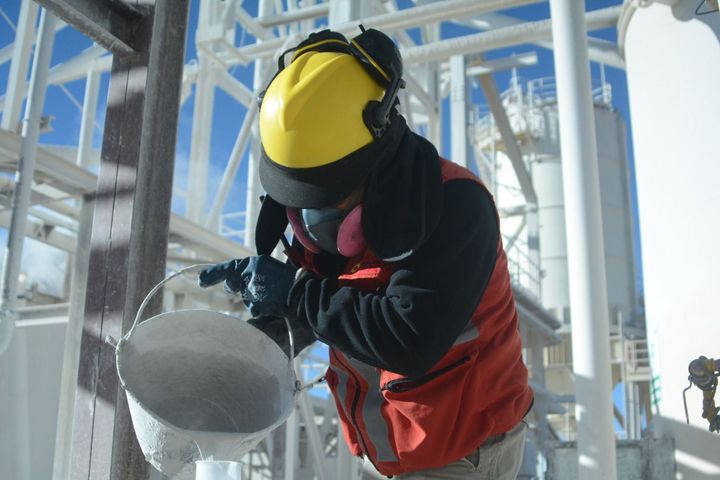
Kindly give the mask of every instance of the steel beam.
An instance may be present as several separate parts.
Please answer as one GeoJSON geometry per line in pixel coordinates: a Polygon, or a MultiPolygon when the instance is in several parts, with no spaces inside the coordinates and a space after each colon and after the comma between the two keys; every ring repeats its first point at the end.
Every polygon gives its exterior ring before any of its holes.
{"type": "Polygon", "coordinates": [[[502,139],[505,146],[506,152],[510,160],[526,202],[530,204],[537,204],[537,196],[529,173],[524,162],[522,153],[512,129],[506,112],[494,81],[491,75],[481,75],[480,82],[487,101],[489,105],[502,139]]]}
{"type": "Polygon", "coordinates": [[[285,12],[279,15],[266,16],[262,16],[257,19],[257,22],[263,27],[270,28],[290,23],[311,19],[328,15],[329,9],[329,3],[323,3],[305,7],[289,12],[285,12]]]}
{"type": "MultiPolygon", "coordinates": [[[[480,2],[476,0],[449,0],[449,1],[430,4],[377,15],[363,19],[363,24],[368,28],[375,28],[387,32],[391,32],[421,26],[428,23],[441,21],[456,18],[464,18],[470,15],[534,3],[538,3],[541,0],[487,0],[480,2]]],[[[286,36],[275,39],[239,48],[236,55],[228,59],[228,63],[241,63],[241,59],[248,59],[271,58],[282,46],[287,39],[286,36]]],[[[331,20],[330,25],[332,29],[346,35],[354,35],[358,33],[357,21],[353,20],[335,24],[331,20]]]]}
{"type": "MultiPolygon", "coordinates": [[[[138,446],[130,419],[125,396],[119,384],[115,367],[114,349],[102,340],[109,335],[119,339],[129,328],[138,306],[146,292],[164,277],[165,271],[178,111],[189,0],[156,0],[154,11],[137,24],[133,41],[140,55],[114,55],[92,230],[92,235],[74,421],[71,479],[147,479],[148,466],[138,446]]],[[[159,302],[153,302],[149,316],[159,311],[159,302]]]]}
{"type": "MultiPolygon", "coordinates": [[[[542,20],[533,22],[528,22],[470,35],[448,39],[408,49],[400,50],[405,64],[423,63],[434,60],[444,60],[455,54],[465,54],[476,53],[494,49],[504,48],[526,43],[534,43],[546,38],[551,34],[552,27],[551,20],[542,20]]],[[[612,26],[616,23],[622,7],[610,7],[604,9],[592,11],[584,15],[584,22],[588,30],[604,28],[612,26]]]]}
{"type": "Polygon", "coordinates": [[[466,168],[469,168],[469,155],[470,151],[468,139],[468,106],[470,97],[466,80],[466,64],[464,55],[453,55],[450,59],[450,115],[451,127],[450,131],[451,149],[451,157],[452,161],[466,168]]]}
{"type": "MultiPolygon", "coordinates": [[[[17,299],[17,290],[28,212],[32,191],[33,178],[37,155],[41,116],[44,106],[47,76],[54,42],[55,31],[54,26],[56,19],[52,13],[43,10],[41,17],[37,51],[34,57],[30,83],[31,91],[23,121],[22,140],[18,162],[18,168],[15,174],[15,189],[12,201],[11,223],[8,234],[0,282],[0,322],[14,322],[14,310],[17,299]]],[[[8,337],[0,339],[0,355],[9,344],[8,337]]],[[[31,445],[20,445],[19,449],[22,453],[31,445]]]]}
{"type": "Polygon", "coordinates": [[[120,0],[35,0],[40,4],[71,25],[113,53],[119,55],[131,55],[143,49],[141,36],[136,35],[136,30],[147,13],[147,9],[139,10],[120,0]]]}
{"type": "MultiPolygon", "coordinates": [[[[625,68],[624,61],[620,54],[617,44],[604,40],[592,37],[588,37],[588,51],[590,60],[607,65],[623,69],[625,68]]],[[[496,13],[488,13],[476,17],[472,19],[458,22],[460,24],[478,28],[486,31],[499,28],[522,24],[524,20],[507,15],[496,13]]],[[[546,40],[541,40],[533,43],[544,48],[550,49],[554,48],[549,34],[546,40]]],[[[593,12],[587,12],[586,15],[593,15],[593,12]]],[[[588,27],[589,30],[595,29],[588,27]]]]}
{"type": "Polygon", "coordinates": [[[3,113],[1,127],[2,129],[15,131],[20,118],[22,102],[25,96],[25,81],[29,64],[30,55],[35,35],[35,24],[38,9],[36,4],[31,1],[22,1],[20,9],[17,29],[14,43],[9,46],[12,58],[5,97],[7,101],[3,106],[3,113]]]}

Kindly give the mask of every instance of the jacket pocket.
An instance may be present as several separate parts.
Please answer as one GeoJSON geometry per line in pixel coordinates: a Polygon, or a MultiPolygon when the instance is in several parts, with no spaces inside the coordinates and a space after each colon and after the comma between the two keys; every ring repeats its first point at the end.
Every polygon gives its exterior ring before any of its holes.
{"type": "Polygon", "coordinates": [[[395,393],[400,393],[407,392],[420,387],[425,384],[461,366],[470,361],[470,355],[465,355],[465,356],[447,366],[441,368],[418,377],[409,377],[390,380],[381,386],[381,391],[387,391],[395,393]]]}

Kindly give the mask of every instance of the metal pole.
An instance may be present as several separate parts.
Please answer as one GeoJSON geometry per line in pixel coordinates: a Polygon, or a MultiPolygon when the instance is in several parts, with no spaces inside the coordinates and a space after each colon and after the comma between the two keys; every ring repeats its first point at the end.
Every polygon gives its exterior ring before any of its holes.
{"type": "Polygon", "coordinates": [[[25,0],[21,3],[15,40],[12,49],[12,58],[8,80],[2,119],[0,127],[6,130],[15,131],[20,117],[22,104],[25,94],[25,81],[34,37],[38,6],[33,0],[25,0]]]}
{"type": "Polygon", "coordinates": [[[205,208],[207,193],[210,152],[210,141],[212,129],[212,122],[214,107],[214,76],[210,74],[215,67],[206,55],[198,51],[198,74],[195,89],[195,93],[191,140],[191,148],[189,161],[188,180],[186,207],[187,217],[197,223],[201,223],[205,208]]]}
{"type": "Polygon", "coordinates": [[[614,438],[609,343],[609,323],[597,151],[593,104],[592,104],[586,29],[584,19],[584,2],[561,0],[550,0],[557,86],[565,207],[567,246],[572,324],[573,359],[576,387],[577,444],[580,478],[590,480],[599,479],[616,480],[616,462],[614,438]]]}
{"type": "Polygon", "coordinates": [[[467,104],[466,100],[468,96],[466,80],[466,72],[464,55],[453,55],[450,59],[450,106],[451,132],[451,160],[456,163],[466,168],[469,166],[468,155],[468,141],[467,104]]]}
{"type": "MultiPolygon", "coordinates": [[[[72,440],[72,429],[76,387],[77,381],[88,269],[90,253],[90,241],[92,225],[93,199],[84,196],[80,201],[79,224],[77,238],[77,247],[75,252],[72,270],[70,298],[70,308],[65,338],[65,345],[60,393],[54,459],[53,480],[66,480],[69,476],[72,440]]],[[[87,75],[81,122],[77,164],[82,167],[87,167],[90,162],[100,82],[100,72],[90,70],[87,75]]]]}
{"type": "MultiPolygon", "coordinates": [[[[47,78],[55,34],[55,16],[43,9],[41,17],[40,30],[31,75],[31,91],[27,104],[25,116],[23,120],[22,139],[18,169],[15,176],[16,187],[12,202],[11,221],[4,258],[0,288],[2,295],[0,299],[0,322],[14,322],[14,311],[17,293],[17,282],[21,265],[22,251],[33,180],[40,130],[40,123],[45,97],[47,78]]],[[[9,336],[4,339],[0,338],[0,354],[9,342],[9,336]]],[[[12,333],[7,324],[2,330],[12,333]]]]}
{"type": "MultiPolygon", "coordinates": [[[[257,122],[253,122],[253,139],[248,160],[246,204],[245,213],[245,221],[244,242],[247,247],[254,248],[255,230],[260,203],[259,198],[261,191],[261,187],[258,173],[260,154],[260,142],[259,131],[257,122]]],[[[273,61],[258,59],[255,63],[253,77],[253,88],[256,92],[265,87],[268,80],[268,70],[274,68],[273,61]]],[[[258,16],[264,16],[272,13],[272,3],[268,0],[260,0],[258,6],[258,16]]],[[[263,43],[260,39],[258,42],[263,43]]]]}

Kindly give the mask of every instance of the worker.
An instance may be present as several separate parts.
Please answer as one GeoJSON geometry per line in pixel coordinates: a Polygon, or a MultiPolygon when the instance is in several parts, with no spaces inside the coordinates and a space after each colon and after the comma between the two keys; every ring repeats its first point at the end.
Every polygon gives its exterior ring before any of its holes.
{"type": "Polygon", "coordinates": [[[261,97],[259,128],[262,149],[258,175],[266,193],[257,220],[256,245],[258,256],[230,261],[205,270],[199,280],[204,287],[224,280],[226,289],[240,293],[253,318],[252,322],[282,343],[287,336],[283,316],[288,318],[302,347],[317,339],[329,346],[329,368],[326,375],[350,453],[363,458],[382,474],[402,479],[439,478],[515,479],[522,460],[527,425],[525,418],[534,400],[523,360],[518,322],[496,209],[488,189],[469,171],[441,157],[429,141],[411,131],[398,109],[398,90],[403,87],[401,54],[390,38],[377,30],[364,30],[349,42],[342,34],[326,30],[312,35],[279,58],[279,70],[261,97]],[[282,240],[288,263],[269,256],[282,240]],[[294,236],[291,244],[284,236],[289,224],[294,236]]]}

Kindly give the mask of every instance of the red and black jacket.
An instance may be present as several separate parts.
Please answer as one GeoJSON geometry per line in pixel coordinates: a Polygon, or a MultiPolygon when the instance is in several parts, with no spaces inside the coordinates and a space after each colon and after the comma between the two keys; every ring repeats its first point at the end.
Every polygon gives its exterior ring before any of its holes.
{"type": "Polygon", "coordinates": [[[470,453],[489,437],[509,431],[525,416],[532,402],[527,371],[523,363],[517,317],[505,255],[499,233],[497,214],[491,196],[479,180],[470,172],[446,160],[440,160],[438,220],[417,248],[399,261],[382,261],[371,248],[351,260],[332,255],[288,252],[305,270],[298,278],[290,294],[290,304],[299,322],[311,328],[317,338],[331,347],[327,379],[334,396],[346,440],[353,454],[367,456],[382,474],[390,475],[443,466],[470,453]]]}

